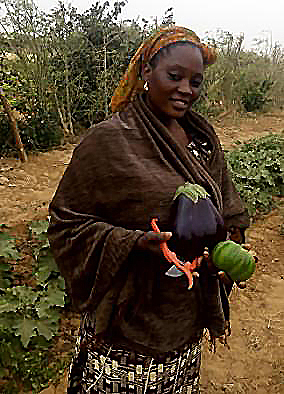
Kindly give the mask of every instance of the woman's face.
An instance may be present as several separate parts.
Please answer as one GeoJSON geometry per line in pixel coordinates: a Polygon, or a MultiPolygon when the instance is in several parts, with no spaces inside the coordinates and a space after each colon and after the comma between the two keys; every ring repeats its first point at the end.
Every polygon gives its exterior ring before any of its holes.
{"type": "Polygon", "coordinates": [[[145,66],[143,72],[144,80],[148,82],[147,100],[152,110],[162,122],[167,123],[174,119],[181,118],[199,96],[203,79],[204,66],[201,52],[199,48],[188,45],[176,46],[178,47],[169,48],[167,53],[161,55],[155,68],[148,65],[145,66]]]}

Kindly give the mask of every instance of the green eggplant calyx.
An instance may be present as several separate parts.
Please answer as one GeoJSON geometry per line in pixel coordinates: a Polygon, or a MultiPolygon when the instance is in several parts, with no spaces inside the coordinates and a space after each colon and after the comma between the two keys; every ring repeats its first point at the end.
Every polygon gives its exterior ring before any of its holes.
{"type": "Polygon", "coordinates": [[[201,186],[197,184],[194,184],[187,182],[186,183],[178,187],[176,191],[173,199],[175,200],[179,195],[184,194],[196,204],[197,203],[199,199],[205,199],[209,197],[210,196],[208,192],[201,186]]]}

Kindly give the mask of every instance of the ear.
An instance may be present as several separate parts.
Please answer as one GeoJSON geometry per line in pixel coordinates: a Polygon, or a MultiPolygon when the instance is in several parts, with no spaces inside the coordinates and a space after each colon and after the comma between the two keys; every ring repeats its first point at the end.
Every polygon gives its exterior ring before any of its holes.
{"type": "Polygon", "coordinates": [[[152,71],[152,67],[148,64],[142,66],[142,71],[141,73],[143,80],[149,82],[149,81],[151,78],[152,71]]]}

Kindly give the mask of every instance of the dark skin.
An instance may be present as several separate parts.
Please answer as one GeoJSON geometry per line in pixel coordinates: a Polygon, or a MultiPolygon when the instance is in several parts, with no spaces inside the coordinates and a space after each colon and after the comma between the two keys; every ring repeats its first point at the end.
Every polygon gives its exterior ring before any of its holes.
{"type": "MultiPolygon", "coordinates": [[[[183,128],[179,125],[178,120],[184,116],[186,112],[198,98],[200,94],[203,78],[204,67],[202,55],[200,49],[189,44],[170,48],[167,53],[160,56],[158,63],[154,67],[149,64],[145,65],[142,71],[143,78],[148,85],[148,90],[146,94],[146,101],[153,112],[158,118],[168,129],[180,144],[184,146],[189,143],[188,138],[183,128]]],[[[157,233],[149,231],[139,238],[136,245],[139,249],[148,250],[154,253],[161,255],[161,243],[169,240],[172,234],[168,232],[157,233]]]]}

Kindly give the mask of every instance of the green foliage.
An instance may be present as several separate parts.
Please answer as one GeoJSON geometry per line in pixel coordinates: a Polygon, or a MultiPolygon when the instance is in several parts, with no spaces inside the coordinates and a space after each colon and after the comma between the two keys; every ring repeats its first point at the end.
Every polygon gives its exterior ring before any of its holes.
{"type": "Polygon", "coordinates": [[[4,232],[0,232],[0,257],[17,260],[18,258],[19,260],[19,254],[16,247],[16,242],[15,238],[8,235],[8,234],[4,232]]]}
{"type": "MultiPolygon", "coordinates": [[[[0,258],[0,295],[3,290],[8,288],[11,286],[12,280],[12,273],[10,265],[0,258]]],[[[1,249],[1,245],[0,247],[1,249]]]]}
{"type": "Polygon", "coordinates": [[[236,184],[242,198],[246,204],[250,215],[254,216],[259,213],[267,213],[273,205],[273,196],[284,196],[284,135],[269,134],[271,135],[255,139],[243,144],[238,148],[227,154],[227,159],[232,172],[233,178],[236,184]]]}
{"type": "Polygon", "coordinates": [[[45,220],[29,223],[29,238],[32,243],[35,266],[34,270],[31,274],[32,284],[14,285],[15,276],[10,263],[21,258],[16,245],[16,239],[3,230],[0,234],[0,288],[1,294],[0,307],[0,376],[4,384],[2,392],[11,393],[15,392],[16,388],[21,386],[26,390],[32,390],[36,392],[45,387],[49,380],[55,373],[57,366],[50,368],[48,349],[52,344],[52,339],[57,335],[59,327],[60,313],[65,304],[65,285],[51,254],[47,237],[48,222],[45,220]]]}
{"type": "Polygon", "coordinates": [[[2,394],[14,394],[20,392],[37,393],[47,387],[49,381],[56,381],[60,373],[66,366],[66,360],[51,361],[51,357],[48,353],[51,346],[50,342],[46,341],[43,336],[33,337],[30,342],[28,350],[24,350],[19,338],[14,336],[9,330],[4,330],[0,329],[0,389],[2,394]]]}
{"type": "MultiPolygon", "coordinates": [[[[168,8],[160,20],[156,17],[151,20],[140,19],[129,21],[119,21],[123,7],[127,6],[125,1],[118,1],[110,5],[109,1],[96,2],[85,12],[79,13],[77,9],[61,1],[48,13],[41,11],[33,1],[7,0],[1,3],[5,11],[0,19],[0,59],[0,83],[13,108],[22,114],[23,118],[19,123],[20,134],[26,149],[45,150],[62,142],[63,138],[85,129],[102,120],[110,113],[110,102],[113,92],[133,55],[145,36],[162,26],[174,25],[173,8],[168,8]]],[[[207,69],[202,95],[195,105],[195,109],[206,115],[214,116],[231,109],[250,111],[260,110],[268,102],[280,102],[284,96],[283,49],[276,45],[270,51],[262,49],[264,43],[259,43],[255,51],[246,51],[243,47],[244,35],[235,36],[227,31],[218,30],[213,36],[204,39],[218,48],[218,58],[216,63],[207,69]],[[271,86],[263,81],[271,81],[271,86]]],[[[9,126],[0,106],[0,153],[12,152],[15,143],[9,136],[9,126]]]]}
{"type": "Polygon", "coordinates": [[[54,114],[45,110],[40,109],[31,116],[28,120],[25,125],[20,128],[21,132],[22,141],[25,146],[26,150],[38,150],[43,151],[60,144],[63,137],[63,133],[58,124],[58,121],[54,114]]]}
{"type": "Polygon", "coordinates": [[[235,36],[229,32],[218,30],[215,34],[204,38],[211,45],[216,46],[218,55],[216,63],[208,68],[205,73],[205,77],[202,94],[200,100],[196,103],[195,108],[202,113],[206,115],[213,116],[228,110],[249,111],[257,111],[268,108],[266,104],[278,104],[284,103],[284,79],[283,70],[284,54],[283,49],[276,45],[273,50],[259,51],[258,47],[254,50],[245,50],[243,47],[244,35],[235,36]]]}
{"type": "MultiPolygon", "coordinates": [[[[62,131],[58,124],[57,114],[49,107],[42,107],[39,102],[31,82],[24,77],[23,73],[18,70],[17,62],[13,61],[8,61],[0,56],[0,60],[2,60],[2,68],[0,68],[0,85],[3,89],[13,111],[16,111],[16,117],[21,138],[26,150],[26,151],[35,150],[46,150],[59,144],[62,140],[62,131]]],[[[11,134],[10,128],[7,115],[2,112],[0,104],[0,153],[9,153],[16,152],[15,143],[11,134]]]]}
{"type": "Polygon", "coordinates": [[[246,111],[250,112],[262,110],[264,108],[265,104],[269,102],[268,94],[270,90],[273,85],[273,81],[267,80],[262,81],[254,82],[246,86],[245,91],[241,97],[241,101],[246,111]]]}

